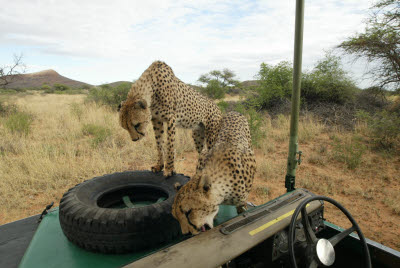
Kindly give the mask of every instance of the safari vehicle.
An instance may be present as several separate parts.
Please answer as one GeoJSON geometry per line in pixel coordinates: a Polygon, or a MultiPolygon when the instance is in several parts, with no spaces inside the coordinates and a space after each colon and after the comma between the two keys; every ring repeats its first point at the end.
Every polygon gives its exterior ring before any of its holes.
{"type": "Polygon", "coordinates": [[[295,41],[294,72],[291,125],[287,171],[285,182],[287,193],[260,206],[250,206],[247,211],[237,216],[235,207],[221,206],[213,228],[195,236],[184,236],[180,234],[179,224],[172,218],[170,211],[175,193],[173,184],[178,181],[183,184],[189,180],[183,175],[176,175],[166,179],[160,174],[143,171],[110,174],[87,181],[71,189],[64,195],[59,208],[50,209],[50,204],[41,214],[0,226],[0,267],[7,267],[129,267],[303,267],[400,267],[400,252],[365,238],[356,222],[348,211],[337,202],[327,197],[317,196],[305,189],[295,189],[295,170],[301,159],[301,153],[298,149],[297,134],[300,92],[304,0],[297,0],[295,41]],[[351,223],[351,228],[344,230],[324,219],[324,210],[326,202],[333,204],[341,210],[351,223]],[[86,217],[93,208],[97,210],[92,218],[86,217]],[[79,218],[70,216],[79,213],[79,218]]]}

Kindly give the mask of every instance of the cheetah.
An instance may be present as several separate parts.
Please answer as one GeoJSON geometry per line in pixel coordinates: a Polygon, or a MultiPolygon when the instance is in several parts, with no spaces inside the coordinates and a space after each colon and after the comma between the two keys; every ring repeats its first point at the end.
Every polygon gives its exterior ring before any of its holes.
{"type": "Polygon", "coordinates": [[[155,61],[150,65],[133,85],[128,94],[126,101],[122,102],[119,107],[119,117],[120,125],[129,132],[132,141],[138,141],[146,135],[146,128],[149,122],[152,122],[156,140],[156,144],[158,155],[158,160],[156,165],[152,167],[152,172],[159,172],[164,169],[164,176],[169,177],[175,173],[174,164],[174,159],[175,128],[179,127],[191,129],[197,152],[201,153],[205,143],[207,149],[211,148],[216,138],[218,131],[219,122],[222,116],[220,110],[216,104],[177,78],[171,68],[166,63],[159,61],[155,61]],[[167,129],[167,142],[165,150],[164,148],[164,123],[166,123],[167,129]],[[166,155],[166,161],[164,161],[164,151],[166,155]]]}
{"type": "MultiPolygon", "coordinates": [[[[195,175],[187,184],[180,188],[175,198],[172,210],[173,216],[179,221],[183,235],[190,232],[193,236],[206,228],[213,228],[213,220],[218,212],[220,204],[235,205],[239,214],[246,209],[246,201],[251,189],[256,170],[256,166],[254,154],[251,144],[251,139],[248,122],[244,116],[235,112],[230,112],[221,119],[220,130],[214,145],[209,151],[203,151],[199,159],[195,175]]],[[[180,185],[176,185],[178,189],[180,185]]]]}

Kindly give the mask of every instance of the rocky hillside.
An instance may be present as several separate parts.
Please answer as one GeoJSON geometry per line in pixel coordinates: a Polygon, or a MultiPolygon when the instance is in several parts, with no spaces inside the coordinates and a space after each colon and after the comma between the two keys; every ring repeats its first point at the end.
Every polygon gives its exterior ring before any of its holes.
{"type": "Polygon", "coordinates": [[[50,69],[51,70],[46,70],[38,72],[25,74],[20,75],[13,77],[12,82],[6,87],[14,89],[27,88],[40,88],[44,84],[51,86],[55,84],[62,84],[72,88],[80,88],[84,86],[90,86],[89,84],[82,82],[70,79],[61,75],[54,70],[50,69]]]}

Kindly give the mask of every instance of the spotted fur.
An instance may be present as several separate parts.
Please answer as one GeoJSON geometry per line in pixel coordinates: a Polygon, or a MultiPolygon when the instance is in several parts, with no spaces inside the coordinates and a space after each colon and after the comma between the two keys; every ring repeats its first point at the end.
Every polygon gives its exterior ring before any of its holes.
{"type": "Polygon", "coordinates": [[[158,157],[158,161],[156,165],[151,168],[155,173],[164,170],[164,176],[170,176],[175,172],[174,165],[174,145],[175,141],[176,127],[188,128],[193,130],[192,136],[194,140],[198,154],[202,152],[205,142],[207,149],[212,147],[215,141],[221,117],[221,112],[215,103],[199,93],[177,78],[170,67],[165,63],[160,61],[156,61],[148,67],[148,68],[132,86],[126,101],[120,104],[120,109],[119,118],[121,126],[128,131],[133,141],[137,141],[146,135],[146,126],[151,120],[153,127],[157,145],[158,157]],[[164,146],[164,122],[167,129],[167,141],[166,146],[164,146]],[[164,152],[167,156],[164,160],[164,152]]]}
{"type": "Polygon", "coordinates": [[[220,204],[235,205],[239,213],[245,209],[248,196],[252,186],[254,177],[256,170],[255,158],[251,145],[251,138],[248,123],[245,117],[235,112],[231,112],[222,117],[220,130],[214,145],[209,151],[203,151],[199,160],[195,176],[185,185],[179,190],[175,198],[172,210],[173,215],[180,223],[183,234],[188,233],[197,234],[201,230],[202,226],[207,225],[211,228],[213,227],[213,220],[218,211],[220,204]]]}

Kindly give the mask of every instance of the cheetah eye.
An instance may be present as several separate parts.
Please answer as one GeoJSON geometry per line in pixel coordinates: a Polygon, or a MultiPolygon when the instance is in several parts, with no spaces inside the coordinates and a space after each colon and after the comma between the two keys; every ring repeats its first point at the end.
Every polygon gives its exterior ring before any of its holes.
{"type": "Polygon", "coordinates": [[[134,125],[135,130],[136,129],[140,127],[141,123],[137,123],[139,124],[134,125]]]}

